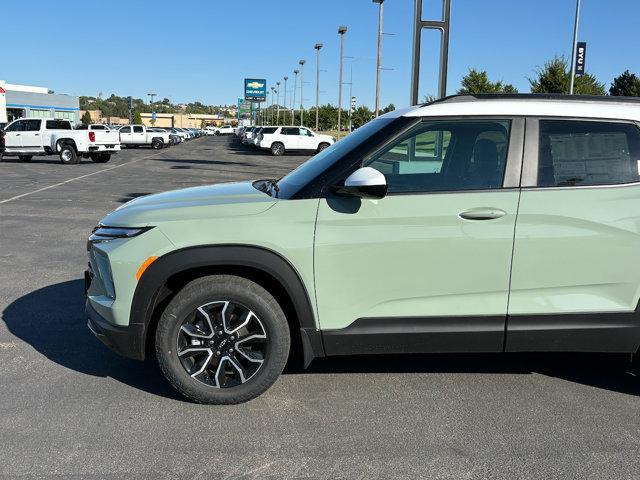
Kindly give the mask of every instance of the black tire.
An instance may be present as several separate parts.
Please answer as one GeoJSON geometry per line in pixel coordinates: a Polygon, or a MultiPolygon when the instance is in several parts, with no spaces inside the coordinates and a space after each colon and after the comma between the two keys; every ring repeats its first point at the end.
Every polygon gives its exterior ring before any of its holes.
{"type": "Polygon", "coordinates": [[[317,152],[321,152],[322,151],[330,146],[329,143],[323,142],[321,143],[320,143],[318,147],[317,152]]]}
{"type": "Polygon", "coordinates": [[[103,153],[99,154],[92,154],[90,157],[93,162],[98,163],[104,163],[108,162],[111,158],[111,154],[106,153],[103,153]]]}
{"type": "Polygon", "coordinates": [[[32,158],[32,156],[28,155],[21,155],[18,157],[21,162],[31,162],[32,158]]]}
{"type": "MultiPolygon", "coordinates": [[[[287,362],[291,342],[288,324],[282,309],[272,295],[259,285],[245,278],[229,275],[215,275],[199,278],[189,283],[171,300],[162,315],[157,326],[155,341],[156,354],[160,368],[171,385],[184,396],[198,403],[213,404],[237,404],[253,399],[267,390],[278,378],[287,362]],[[221,385],[217,377],[219,366],[226,365],[231,374],[238,371],[232,369],[225,357],[225,349],[234,343],[220,343],[215,347],[201,346],[200,350],[211,348],[210,356],[198,363],[193,359],[193,369],[198,368],[202,373],[193,372],[201,379],[194,379],[183,363],[184,358],[190,359],[196,357],[193,353],[186,357],[179,357],[178,349],[193,349],[193,342],[179,347],[180,338],[185,336],[183,326],[192,321],[198,308],[218,303],[230,302],[253,313],[267,337],[262,342],[263,362],[243,383],[233,382],[228,386],[221,385]],[[220,351],[215,349],[224,350],[220,359],[220,351]],[[204,382],[213,381],[213,385],[204,382]]],[[[219,331],[223,335],[201,342],[223,342],[225,333],[219,331]]],[[[243,353],[237,351],[228,355],[239,361],[238,353],[243,353]]],[[[238,351],[240,341],[234,345],[238,351]]],[[[212,314],[213,321],[219,318],[212,314]]],[[[225,383],[229,377],[225,372],[225,383]]],[[[212,329],[207,327],[201,333],[212,329]]],[[[233,324],[229,318],[228,325],[233,324]]]]}
{"type": "Polygon", "coordinates": [[[159,150],[163,148],[164,147],[164,143],[162,139],[160,138],[154,138],[153,140],[152,138],[152,143],[151,145],[153,149],[159,150]]]}
{"type": "Polygon", "coordinates": [[[271,147],[271,151],[272,155],[276,156],[280,156],[284,154],[285,153],[285,149],[284,145],[280,142],[274,142],[271,147]]]}
{"type": "Polygon", "coordinates": [[[216,136],[220,136],[220,132],[218,131],[214,131],[214,135],[216,136]]]}
{"type": "Polygon", "coordinates": [[[72,145],[68,144],[63,144],[60,149],[59,155],[61,163],[66,165],[75,164],[79,163],[80,159],[77,154],[75,149],[72,145]]]}

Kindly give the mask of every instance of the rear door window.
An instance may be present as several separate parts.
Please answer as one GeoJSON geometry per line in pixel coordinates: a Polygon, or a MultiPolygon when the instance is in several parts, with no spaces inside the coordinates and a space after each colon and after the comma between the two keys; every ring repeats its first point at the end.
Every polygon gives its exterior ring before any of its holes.
{"type": "Polygon", "coordinates": [[[40,130],[41,122],[41,120],[40,120],[30,119],[32,120],[27,120],[25,121],[26,125],[25,126],[24,131],[31,131],[31,132],[40,130]]]}
{"type": "Polygon", "coordinates": [[[134,126],[133,128],[133,132],[136,133],[142,133],[143,131],[143,127],[141,126],[134,126]]]}
{"type": "Polygon", "coordinates": [[[539,120],[539,144],[537,185],[541,187],[612,185],[636,182],[640,181],[640,130],[635,124],[606,121],[549,120],[539,120]]]}

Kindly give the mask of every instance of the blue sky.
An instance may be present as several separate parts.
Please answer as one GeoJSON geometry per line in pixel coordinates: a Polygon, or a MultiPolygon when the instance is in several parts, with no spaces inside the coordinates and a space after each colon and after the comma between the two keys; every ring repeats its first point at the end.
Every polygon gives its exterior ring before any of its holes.
{"type": "MultiPolygon", "coordinates": [[[[315,103],[315,42],[325,43],[321,55],[321,102],[337,103],[339,44],[337,26],[343,24],[350,28],[345,37],[345,55],[353,56],[353,92],[359,104],[374,105],[377,6],[370,0],[254,0],[255,3],[221,0],[179,2],[118,0],[103,2],[38,0],[30,3],[6,0],[2,6],[4,46],[0,66],[0,78],[12,83],[44,85],[60,93],[78,95],[115,94],[144,97],[150,90],[177,103],[199,100],[209,104],[234,103],[242,91],[243,77],[265,77],[271,85],[287,74],[291,79],[298,60],[305,58],[305,105],[315,103]]],[[[522,92],[529,91],[527,77],[554,54],[570,56],[575,0],[453,0],[448,93],[454,93],[469,67],[488,70],[490,78],[514,84],[522,92]]],[[[611,79],[626,69],[640,73],[640,39],[636,31],[640,12],[640,0],[583,0],[579,40],[588,42],[587,70],[609,86],[611,79]]],[[[381,104],[408,105],[411,57],[413,0],[385,0],[384,31],[393,34],[384,37],[383,66],[390,69],[382,72],[381,104]]],[[[436,93],[437,37],[433,31],[424,35],[421,95],[436,93]]],[[[440,0],[425,0],[427,13],[437,13],[440,0]]],[[[349,81],[351,59],[345,60],[345,82],[349,81]]],[[[344,103],[346,107],[349,85],[345,85],[344,103]]]]}

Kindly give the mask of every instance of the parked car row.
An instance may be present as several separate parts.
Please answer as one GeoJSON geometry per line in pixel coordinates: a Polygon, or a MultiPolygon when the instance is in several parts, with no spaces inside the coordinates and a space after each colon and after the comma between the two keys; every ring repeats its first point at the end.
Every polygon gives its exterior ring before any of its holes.
{"type": "Polygon", "coordinates": [[[58,154],[62,164],[76,164],[83,158],[88,158],[97,163],[108,162],[112,155],[120,151],[122,147],[131,148],[147,146],[156,149],[162,149],[204,135],[204,131],[199,129],[146,127],[145,125],[121,125],[117,126],[100,124],[80,125],[74,129],[70,121],[57,119],[21,118],[10,123],[0,130],[0,159],[5,156],[16,156],[23,162],[31,161],[34,156],[58,154]]]}
{"type": "Polygon", "coordinates": [[[237,134],[237,138],[242,144],[259,149],[271,152],[272,155],[279,156],[284,154],[289,151],[307,151],[320,152],[335,143],[336,139],[331,136],[317,133],[306,127],[298,126],[250,126],[248,127],[239,127],[237,134]]]}

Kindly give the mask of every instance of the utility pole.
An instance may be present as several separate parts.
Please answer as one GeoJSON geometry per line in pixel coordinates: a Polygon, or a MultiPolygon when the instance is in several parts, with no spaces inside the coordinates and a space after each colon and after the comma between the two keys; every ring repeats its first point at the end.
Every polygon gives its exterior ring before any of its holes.
{"type": "Polygon", "coordinates": [[[280,81],[276,82],[277,88],[276,92],[277,96],[276,105],[277,110],[276,121],[276,125],[280,124],[279,123],[279,113],[280,107],[279,103],[280,85],[280,81]]]}
{"type": "Polygon", "coordinates": [[[303,75],[303,71],[304,65],[306,61],[302,59],[299,62],[301,68],[300,71],[301,79],[300,112],[300,124],[301,128],[303,125],[304,109],[303,102],[304,104],[303,87],[304,82],[303,75]]]}
{"type": "Polygon", "coordinates": [[[575,63],[577,48],[577,43],[579,23],[580,8],[581,0],[576,0],[576,7],[574,29],[573,35],[572,54],[570,68],[570,81],[569,94],[573,95],[574,91],[575,73],[575,63]]]}
{"type": "Polygon", "coordinates": [[[295,107],[295,102],[297,86],[297,76],[299,72],[300,71],[296,69],[293,71],[294,75],[294,80],[293,97],[292,102],[291,121],[291,125],[294,125],[295,107]]]}
{"type": "Polygon", "coordinates": [[[342,77],[344,45],[344,35],[347,31],[347,26],[339,26],[338,31],[340,38],[340,49],[339,72],[339,87],[338,110],[338,126],[337,139],[340,139],[341,133],[341,122],[342,88],[342,77]]]}
{"type": "Polygon", "coordinates": [[[284,98],[283,102],[285,113],[284,111],[283,118],[283,122],[286,123],[286,118],[287,102],[286,98],[287,92],[287,84],[288,76],[284,76],[283,81],[284,79],[284,98]]]}
{"type": "Polygon", "coordinates": [[[323,46],[323,43],[316,43],[314,46],[317,52],[317,63],[316,86],[316,117],[315,128],[317,132],[319,129],[319,93],[320,89],[319,85],[320,79],[320,51],[323,46]]]}
{"type": "Polygon", "coordinates": [[[373,0],[373,3],[378,3],[379,5],[378,37],[377,58],[376,85],[375,110],[375,116],[378,117],[380,108],[380,79],[381,69],[382,47],[382,39],[383,31],[382,33],[383,17],[383,8],[384,0],[373,0]]]}

